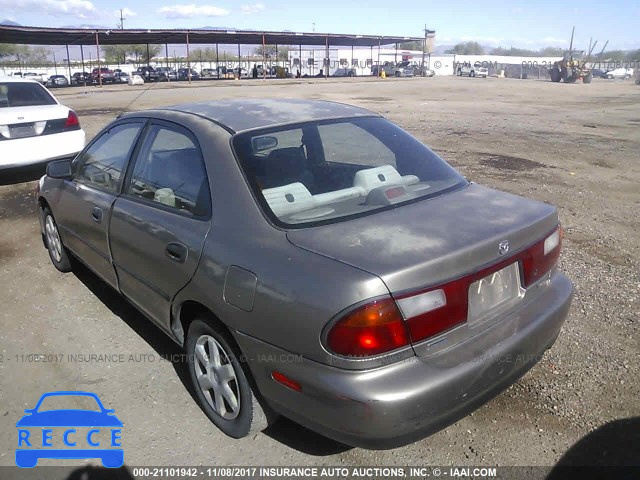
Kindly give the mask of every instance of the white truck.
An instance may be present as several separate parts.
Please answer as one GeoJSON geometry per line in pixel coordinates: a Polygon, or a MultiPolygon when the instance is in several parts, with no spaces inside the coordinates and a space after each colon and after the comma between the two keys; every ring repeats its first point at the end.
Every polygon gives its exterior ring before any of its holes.
{"type": "Polygon", "coordinates": [[[458,64],[456,68],[456,73],[459,77],[465,75],[471,77],[480,77],[487,78],[488,74],[488,68],[482,66],[478,64],[472,65],[468,62],[464,62],[458,64]]]}

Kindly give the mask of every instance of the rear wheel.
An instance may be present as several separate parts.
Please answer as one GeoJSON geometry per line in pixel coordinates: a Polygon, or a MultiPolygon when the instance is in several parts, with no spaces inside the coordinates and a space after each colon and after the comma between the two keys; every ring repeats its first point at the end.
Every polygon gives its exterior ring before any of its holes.
{"type": "Polygon", "coordinates": [[[593,77],[591,73],[590,73],[583,77],[583,83],[588,84],[590,84],[592,81],[593,77]]]}
{"type": "Polygon", "coordinates": [[[188,330],[186,346],[191,381],[200,407],[213,423],[227,435],[236,438],[241,438],[264,429],[268,426],[267,417],[254,392],[254,388],[250,382],[251,375],[238,347],[228,333],[219,328],[215,328],[203,318],[193,320],[188,330]]]}
{"type": "Polygon", "coordinates": [[[475,77],[476,75],[475,76],[475,71],[472,70],[469,75],[471,77],[475,77]]]}
{"type": "Polygon", "coordinates": [[[556,67],[555,67],[550,70],[550,78],[552,82],[560,82],[561,78],[561,74],[560,70],[556,67]]]}
{"type": "Polygon", "coordinates": [[[45,243],[52,262],[57,269],[62,272],[70,272],[72,269],[71,261],[68,253],[62,242],[56,222],[49,208],[44,207],[43,211],[45,230],[45,243]]]}

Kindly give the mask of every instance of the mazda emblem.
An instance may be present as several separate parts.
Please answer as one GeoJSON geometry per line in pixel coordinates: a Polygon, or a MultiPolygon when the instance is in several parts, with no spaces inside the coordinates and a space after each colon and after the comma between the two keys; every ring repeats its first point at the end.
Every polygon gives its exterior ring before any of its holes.
{"type": "Polygon", "coordinates": [[[510,246],[509,242],[508,240],[504,240],[500,242],[498,246],[498,250],[500,255],[504,255],[509,252],[510,246]]]}

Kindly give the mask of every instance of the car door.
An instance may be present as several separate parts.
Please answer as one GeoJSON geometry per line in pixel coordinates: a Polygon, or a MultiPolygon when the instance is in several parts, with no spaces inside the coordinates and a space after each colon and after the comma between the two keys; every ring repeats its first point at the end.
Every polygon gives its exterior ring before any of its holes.
{"type": "Polygon", "coordinates": [[[149,127],[135,160],[130,166],[121,196],[115,201],[110,226],[111,249],[121,292],[162,327],[169,329],[170,305],[172,300],[194,275],[211,221],[211,196],[202,154],[195,136],[185,128],[169,122],[155,121],[149,127]]]}
{"type": "Polygon", "coordinates": [[[108,229],[112,205],[119,192],[128,161],[145,123],[141,120],[118,123],[100,134],[74,161],[72,179],[64,181],[60,193],[60,198],[54,214],[59,225],[65,245],[89,267],[113,287],[117,289],[117,280],[112,264],[108,238],[108,229]]]}

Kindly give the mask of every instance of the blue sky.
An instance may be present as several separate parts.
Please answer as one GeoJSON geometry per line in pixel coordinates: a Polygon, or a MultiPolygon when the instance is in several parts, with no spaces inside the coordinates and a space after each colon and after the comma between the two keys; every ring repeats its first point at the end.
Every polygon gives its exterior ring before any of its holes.
{"type": "Polygon", "coordinates": [[[186,28],[206,26],[222,26],[242,29],[312,31],[320,32],[420,36],[424,25],[436,30],[436,44],[451,44],[467,40],[476,40],[485,45],[530,48],[546,46],[567,46],[572,25],[576,25],[577,48],[587,49],[590,35],[602,42],[609,40],[609,49],[639,48],[640,0],[597,1],[571,0],[506,1],[490,0],[483,2],[456,0],[437,1],[405,0],[396,4],[388,0],[369,0],[362,2],[327,0],[312,2],[297,0],[212,0],[116,0],[0,0],[0,19],[10,19],[23,25],[40,26],[64,26],[88,24],[116,27],[120,8],[125,9],[125,28],[186,28]]]}

